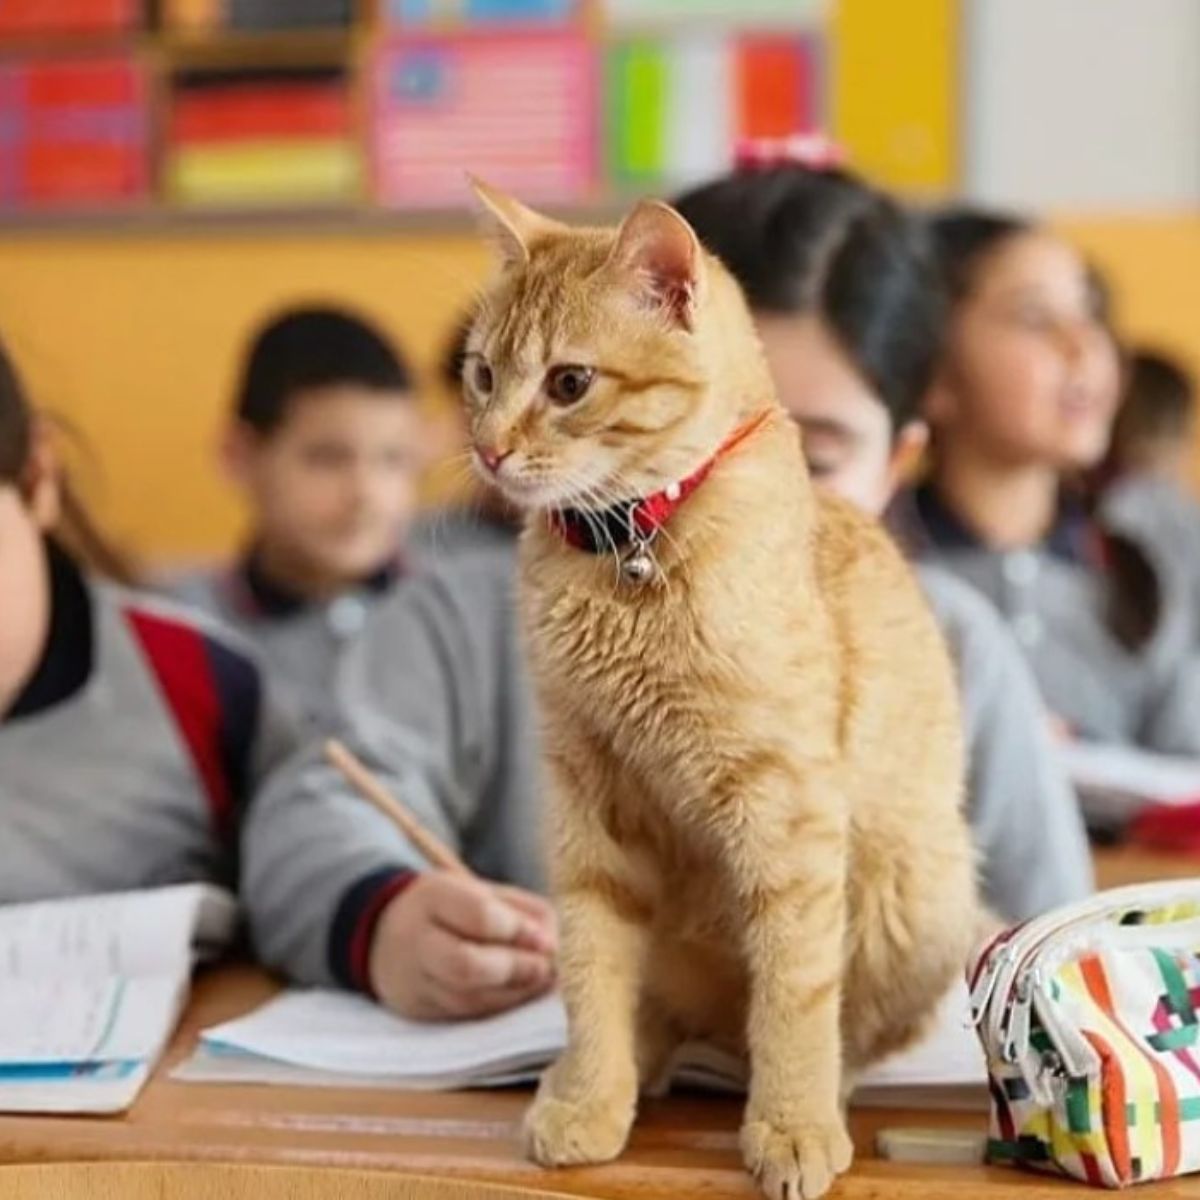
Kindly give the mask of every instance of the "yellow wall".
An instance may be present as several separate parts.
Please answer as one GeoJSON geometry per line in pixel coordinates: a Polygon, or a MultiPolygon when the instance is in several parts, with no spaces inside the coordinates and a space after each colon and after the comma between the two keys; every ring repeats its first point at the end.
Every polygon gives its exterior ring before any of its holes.
{"type": "Polygon", "coordinates": [[[1116,306],[1119,325],[1129,339],[1152,341],[1189,361],[1193,370],[1200,376],[1200,213],[1169,219],[1143,218],[1119,220],[1097,218],[1063,217],[1055,223],[1116,283],[1116,306]]]}
{"type": "MultiPolygon", "coordinates": [[[[337,298],[364,307],[396,334],[422,368],[432,361],[449,321],[487,269],[487,253],[471,235],[439,237],[395,234],[262,236],[198,232],[156,236],[47,234],[0,238],[0,327],[13,347],[37,401],[76,422],[94,451],[101,471],[85,483],[101,517],[133,548],[155,558],[181,560],[218,553],[233,545],[239,529],[236,503],[214,468],[213,448],[236,370],[238,349],[247,329],[276,306],[301,298],[337,298]]],[[[1064,219],[1061,224],[1111,276],[1119,292],[1121,318],[1131,333],[1184,353],[1200,371],[1200,216],[1174,219],[1064,219]]]]}
{"type": "Polygon", "coordinates": [[[451,320],[489,266],[478,238],[380,234],[267,236],[257,235],[204,232],[156,235],[44,234],[0,239],[0,329],[13,349],[37,403],[68,418],[81,429],[100,469],[83,477],[84,490],[117,539],[152,558],[187,560],[224,551],[238,538],[239,514],[235,499],[214,468],[214,447],[236,376],[241,342],[250,328],[278,306],[299,300],[336,299],[362,307],[398,337],[420,369],[435,357],[451,320]]]}
{"type": "MultiPolygon", "coordinates": [[[[306,299],[339,299],[370,311],[398,337],[420,369],[428,368],[451,321],[487,268],[486,251],[471,234],[433,236],[387,232],[274,234],[210,231],[25,233],[0,236],[0,329],[15,351],[38,403],[69,418],[83,433],[98,466],[81,481],[98,512],[119,539],[151,558],[185,560],[224,552],[239,538],[239,508],[215,469],[214,444],[226,411],[242,339],[253,325],[279,305],[306,299]]],[[[959,0],[837,0],[831,10],[832,127],[861,171],[887,184],[919,192],[947,192],[958,174],[959,0]]],[[[1200,372],[1200,215],[1173,218],[1063,218],[1061,224],[1111,276],[1119,296],[1121,321],[1133,337],[1149,339],[1185,355],[1200,372]]]]}
{"type": "MultiPolygon", "coordinates": [[[[1172,219],[1132,218],[1121,220],[1093,218],[1061,218],[1057,226],[1087,253],[1115,284],[1117,321],[1127,341],[1150,343],[1179,357],[1200,380],[1200,212],[1172,219]]],[[[1194,447],[1193,477],[1200,485],[1200,440],[1194,447]]]]}
{"type": "Polygon", "coordinates": [[[832,75],[832,132],[859,171],[882,184],[915,193],[945,193],[958,178],[959,50],[960,0],[838,0],[832,7],[829,39],[832,75]]]}

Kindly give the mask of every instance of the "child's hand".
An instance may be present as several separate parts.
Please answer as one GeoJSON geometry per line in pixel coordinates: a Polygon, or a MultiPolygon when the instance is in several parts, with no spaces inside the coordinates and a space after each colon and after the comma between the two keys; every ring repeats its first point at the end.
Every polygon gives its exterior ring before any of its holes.
{"type": "Polygon", "coordinates": [[[1057,714],[1049,713],[1048,718],[1051,736],[1056,745],[1069,745],[1075,738],[1075,731],[1069,722],[1057,714]]]}
{"type": "Polygon", "coordinates": [[[385,908],[376,926],[368,968],[373,989],[383,1003],[405,1017],[427,1020],[479,1017],[505,1010],[545,992],[553,982],[556,932],[554,912],[547,900],[525,891],[441,871],[423,873],[385,908]]]}

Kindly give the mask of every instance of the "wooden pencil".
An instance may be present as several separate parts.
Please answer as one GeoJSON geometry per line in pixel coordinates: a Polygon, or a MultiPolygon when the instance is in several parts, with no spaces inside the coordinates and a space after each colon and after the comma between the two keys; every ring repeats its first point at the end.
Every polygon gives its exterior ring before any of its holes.
{"type": "Polygon", "coordinates": [[[474,874],[455,853],[420,823],[417,819],[344,744],[334,738],[325,743],[325,758],[344,775],[360,794],[398,827],[430,863],[445,870],[468,876],[474,874]]]}

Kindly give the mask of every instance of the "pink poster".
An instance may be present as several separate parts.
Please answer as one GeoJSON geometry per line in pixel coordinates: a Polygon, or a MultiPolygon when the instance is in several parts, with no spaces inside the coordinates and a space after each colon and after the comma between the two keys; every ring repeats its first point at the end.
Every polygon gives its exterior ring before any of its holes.
{"type": "Polygon", "coordinates": [[[404,40],[382,47],[375,65],[373,143],[377,198],[383,204],[401,208],[460,207],[469,199],[464,173],[469,171],[532,202],[573,203],[590,200],[594,182],[596,137],[594,49],[577,33],[448,36],[404,40]]]}

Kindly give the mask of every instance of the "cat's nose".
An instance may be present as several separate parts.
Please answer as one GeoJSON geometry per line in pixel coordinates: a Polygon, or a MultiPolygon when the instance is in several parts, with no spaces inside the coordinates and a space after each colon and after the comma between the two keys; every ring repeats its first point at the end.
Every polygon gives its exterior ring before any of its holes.
{"type": "Polygon", "coordinates": [[[500,468],[504,461],[512,454],[513,450],[476,444],[475,450],[480,460],[490,473],[494,475],[499,473],[500,468]]]}

